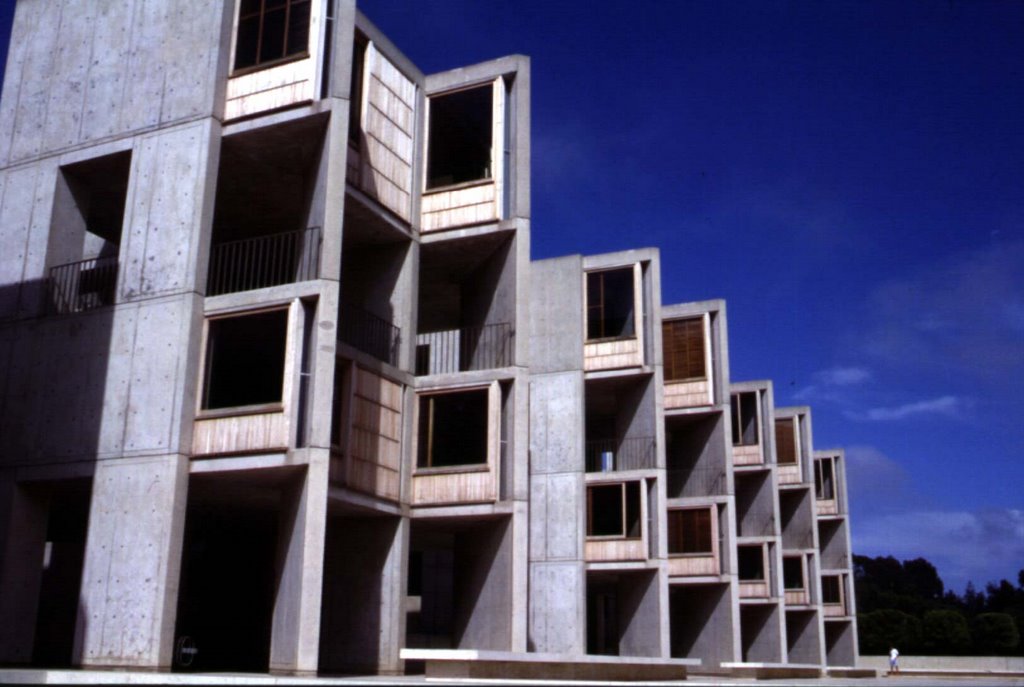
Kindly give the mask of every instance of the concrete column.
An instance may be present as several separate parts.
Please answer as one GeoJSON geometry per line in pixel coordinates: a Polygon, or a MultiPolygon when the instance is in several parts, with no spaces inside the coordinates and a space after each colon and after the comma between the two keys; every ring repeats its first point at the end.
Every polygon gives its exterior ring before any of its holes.
{"type": "Polygon", "coordinates": [[[664,639],[662,618],[667,616],[667,607],[664,611],[661,605],[662,597],[660,591],[662,587],[668,588],[658,570],[655,571],[620,576],[618,589],[620,605],[620,626],[622,630],[619,649],[622,656],[650,656],[654,657],[667,656],[669,652],[663,650],[664,639]]]}
{"type": "Polygon", "coordinates": [[[47,503],[44,497],[32,493],[11,480],[0,483],[0,551],[0,619],[0,664],[24,664],[31,662],[36,622],[47,526],[47,503]]]}
{"type": "Polygon", "coordinates": [[[172,657],[177,597],[188,485],[188,459],[180,454],[149,458],[117,459],[98,462],[95,474],[82,582],[81,603],[75,646],[76,661],[87,667],[106,666],[170,669],[172,657]]]}
{"type": "Polygon", "coordinates": [[[279,536],[277,588],[273,612],[270,660],[270,672],[297,674],[315,674],[318,664],[325,533],[326,529],[329,454],[327,450],[313,449],[308,452],[309,462],[305,474],[296,477],[293,483],[283,488],[279,536]]]}

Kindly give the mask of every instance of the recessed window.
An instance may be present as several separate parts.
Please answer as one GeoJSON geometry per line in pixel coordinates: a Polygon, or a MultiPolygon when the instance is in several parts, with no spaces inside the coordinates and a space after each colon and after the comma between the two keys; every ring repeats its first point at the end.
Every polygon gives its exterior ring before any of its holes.
{"type": "Polygon", "coordinates": [[[822,593],[822,602],[825,604],[842,604],[841,584],[841,580],[839,576],[833,575],[829,575],[821,577],[822,593]]]}
{"type": "Polygon", "coordinates": [[[288,314],[286,309],[210,320],[208,328],[204,390],[202,408],[208,410],[278,403],[282,401],[288,314]]]}
{"type": "Polygon", "coordinates": [[[803,561],[802,557],[794,556],[788,556],[783,558],[783,577],[785,590],[804,590],[804,574],[803,561]]]}
{"type": "Polygon", "coordinates": [[[475,389],[471,390],[419,396],[419,418],[417,467],[422,468],[434,468],[486,464],[488,455],[487,447],[488,433],[488,389],[475,389]]]}
{"type": "Polygon", "coordinates": [[[587,340],[612,338],[630,338],[635,336],[635,314],[634,271],[632,267],[587,273],[587,340]]]}
{"type": "Polygon", "coordinates": [[[759,545],[755,546],[740,546],[737,548],[738,560],[738,573],[740,581],[755,581],[760,582],[765,580],[765,569],[764,548],[759,545]]]}
{"type": "Polygon", "coordinates": [[[636,481],[622,483],[590,485],[587,489],[587,537],[624,538],[640,538],[641,531],[640,483],[636,481]]]}
{"type": "Polygon", "coordinates": [[[731,395],[732,442],[734,446],[751,446],[759,444],[760,440],[757,418],[757,403],[756,392],[740,392],[731,395]]]}
{"type": "Polygon", "coordinates": [[[305,53],[308,49],[311,1],[307,0],[240,0],[234,69],[239,70],[266,64],[305,53]]]}
{"type": "Polygon", "coordinates": [[[834,461],[832,457],[828,457],[815,460],[815,478],[816,496],[818,500],[831,500],[835,498],[834,465],[834,461]]]}
{"type": "Polygon", "coordinates": [[[700,509],[676,509],[668,511],[668,540],[669,554],[713,554],[712,517],[710,508],[700,509]]]}
{"type": "Polygon", "coordinates": [[[777,419],[775,425],[777,462],[781,465],[793,465],[797,464],[797,453],[795,423],[793,419],[777,419]]]}
{"type": "Polygon", "coordinates": [[[664,376],[665,382],[706,379],[705,329],[703,317],[663,322],[664,376]]]}
{"type": "Polygon", "coordinates": [[[492,166],[493,86],[489,84],[483,86],[430,97],[429,102],[429,121],[426,188],[430,189],[491,178],[493,174],[492,166]]]}

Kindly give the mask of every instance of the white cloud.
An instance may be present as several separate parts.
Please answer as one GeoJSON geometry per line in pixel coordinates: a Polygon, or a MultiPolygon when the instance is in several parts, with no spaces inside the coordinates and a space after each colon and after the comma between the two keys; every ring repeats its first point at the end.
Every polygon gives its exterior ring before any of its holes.
{"type": "Polygon", "coordinates": [[[844,400],[843,394],[839,390],[861,384],[872,377],[871,371],[863,367],[849,366],[837,366],[815,372],[813,376],[814,384],[805,386],[794,392],[792,396],[795,400],[802,401],[822,400],[840,402],[844,400]]]}
{"type": "Polygon", "coordinates": [[[871,374],[868,369],[861,367],[833,367],[815,373],[814,377],[821,384],[832,386],[848,386],[862,383],[870,378],[871,374]]]}
{"type": "Polygon", "coordinates": [[[909,512],[878,515],[868,513],[852,518],[852,537],[854,550],[858,555],[877,556],[892,556],[902,561],[922,557],[935,564],[947,588],[961,593],[968,581],[973,581],[976,587],[1004,578],[1016,581],[1017,572],[1024,566],[1024,509],[999,509],[978,511],[913,510],[909,512]]]}
{"type": "Polygon", "coordinates": [[[890,421],[901,420],[911,416],[928,415],[939,415],[951,418],[960,418],[970,411],[972,403],[967,399],[949,395],[936,398],[914,402],[892,407],[876,407],[860,412],[849,411],[845,414],[849,419],[872,421],[890,421]]]}
{"type": "Polygon", "coordinates": [[[878,360],[904,369],[910,367],[945,375],[966,373],[977,377],[1000,381],[1014,378],[1013,372],[1024,370],[1024,357],[1020,354],[1024,341],[1024,241],[997,241],[987,248],[966,254],[883,284],[874,290],[869,300],[872,325],[860,336],[866,343],[865,351],[878,360]]]}

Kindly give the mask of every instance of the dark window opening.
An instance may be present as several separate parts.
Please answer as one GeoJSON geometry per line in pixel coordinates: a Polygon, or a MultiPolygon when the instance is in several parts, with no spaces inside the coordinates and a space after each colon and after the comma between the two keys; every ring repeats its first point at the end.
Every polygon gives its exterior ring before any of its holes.
{"type": "Polygon", "coordinates": [[[493,88],[489,85],[455,92],[430,98],[426,188],[430,189],[491,178],[493,88]]]}
{"type": "Polygon", "coordinates": [[[737,548],[738,558],[738,567],[739,579],[742,581],[754,581],[759,582],[765,580],[765,569],[764,562],[763,547],[759,545],[757,546],[741,546],[737,548]]]}
{"type": "Polygon", "coordinates": [[[821,577],[822,593],[822,602],[825,604],[842,604],[841,585],[841,581],[839,576],[830,575],[821,577]]]}
{"type": "Polygon", "coordinates": [[[353,52],[351,82],[349,127],[348,138],[350,143],[358,148],[361,144],[361,135],[362,125],[361,116],[364,86],[363,81],[364,64],[367,47],[367,39],[360,34],[356,34],[353,52]]]}
{"type": "Polygon", "coordinates": [[[308,49],[311,1],[307,0],[241,0],[239,11],[234,69],[239,70],[266,64],[305,53],[308,49]]]}
{"type": "Polygon", "coordinates": [[[803,561],[801,557],[785,557],[783,560],[783,577],[785,590],[804,590],[804,582],[803,561]]]}
{"type": "Polygon", "coordinates": [[[731,400],[732,442],[734,446],[746,446],[757,445],[760,441],[757,418],[757,403],[756,392],[732,393],[731,400]]]}
{"type": "Polygon", "coordinates": [[[668,510],[668,540],[669,554],[713,554],[711,509],[692,509],[690,510],[668,510]]]}
{"type": "Polygon", "coordinates": [[[587,340],[611,338],[629,338],[635,336],[635,319],[634,280],[633,267],[628,268],[587,273],[587,340]]]}
{"type": "Polygon", "coordinates": [[[815,461],[815,475],[816,497],[820,500],[831,500],[835,498],[834,474],[834,468],[832,458],[826,458],[815,461]]]}
{"type": "Polygon", "coordinates": [[[441,394],[424,395],[419,398],[419,433],[417,466],[421,468],[444,467],[485,464],[487,459],[488,413],[488,389],[473,390],[441,394]]]}
{"type": "Polygon", "coordinates": [[[594,485],[588,487],[587,492],[588,517],[587,522],[587,537],[596,537],[641,538],[641,528],[640,483],[635,481],[626,483],[594,485]]]}
{"type": "Polygon", "coordinates": [[[665,382],[696,379],[707,379],[704,323],[702,317],[663,322],[664,376],[665,382]]]}
{"type": "Polygon", "coordinates": [[[277,310],[255,314],[211,320],[209,324],[207,346],[205,384],[202,408],[207,410],[278,403],[282,402],[288,310],[277,310]]]}
{"type": "Polygon", "coordinates": [[[775,421],[776,444],[777,462],[781,465],[789,464],[793,465],[797,463],[796,440],[794,421],[791,419],[780,419],[775,421]]]}

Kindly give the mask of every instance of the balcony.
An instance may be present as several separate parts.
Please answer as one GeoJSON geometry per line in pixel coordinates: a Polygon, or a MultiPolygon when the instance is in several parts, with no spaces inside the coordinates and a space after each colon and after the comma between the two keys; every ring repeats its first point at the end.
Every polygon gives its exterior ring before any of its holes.
{"type": "Polygon", "coordinates": [[[585,443],[586,472],[603,472],[628,470],[651,469],[655,468],[656,458],[654,437],[631,437],[624,439],[620,442],[613,440],[589,441],[585,443]]]}
{"type": "Polygon", "coordinates": [[[212,296],[251,290],[315,279],[319,276],[321,241],[321,231],[318,226],[305,229],[237,240],[216,244],[211,248],[207,288],[207,295],[212,296]]]}
{"type": "Polygon", "coordinates": [[[118,261],[116,257],[106,257],[83,260],[56,266],[50,269],[48,287],[49,291],[48,300],[50,309],[53,314],[64,314],[82,312],[102,307],[113,305],[115,301],[118,270],[118,261]]]}
{"type": "Polygon", "coordinates": [[[423,333],[418,334],[416,340],[416,374],[420,376],[499,368],[513,365],[513,331],[511,323],[496,323],[488,325],[423,333]]]}
{"type": "Polygon", "coordinates": [[[676,468],[669,467],[668,478],[670,497],[678,498],[699,497],[725,494],[727,483],[726,471],[723,467],[699,465],[695,466],[683,466],[676,468]]]}
{"type": "Polygon", "coordinates": [[[360,307],[350,303],[346,303],[342,305],[339,321],[339,340],[357,349],[393,366],[397,365],[400,337],[400,328],[360,307]]]}

